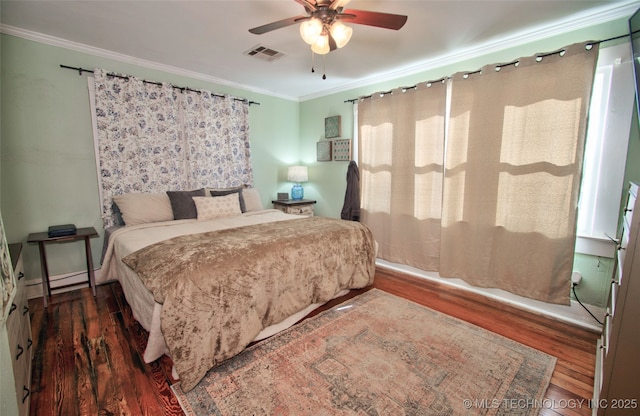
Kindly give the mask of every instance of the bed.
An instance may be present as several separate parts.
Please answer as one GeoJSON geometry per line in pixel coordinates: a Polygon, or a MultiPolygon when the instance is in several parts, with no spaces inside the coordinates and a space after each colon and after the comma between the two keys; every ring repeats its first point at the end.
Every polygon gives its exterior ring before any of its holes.
{"type": "Polygon", "coordinates": [[[179,378],[184,392],[192,389],[208,371],[222,361],[237,354],[253,341],[267,337],[288,327],[322,304],[349,291],[372,285],[375,272],[375,242],[368,228],[357,222],[319,217],[306,218],[260,207],[236,209],[224,215],[205,216],[202,203],[226,199],[231,202],[234,197],[227,195],[219,198],[193,199],[199,202],[198,217],[177,220],[159,216],[152,221],[137,223],[133,221],[111,233],[104,255],[101,280],[119,280],[135,319],[150,333],[143,360],[151,362],[166,354],[172,358],[174,365],[174,377],[179,378]]]}

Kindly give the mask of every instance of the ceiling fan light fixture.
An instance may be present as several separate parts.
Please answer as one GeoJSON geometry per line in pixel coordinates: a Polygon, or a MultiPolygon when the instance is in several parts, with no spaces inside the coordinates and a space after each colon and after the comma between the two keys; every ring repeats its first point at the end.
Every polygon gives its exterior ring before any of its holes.
{"type": "Polygon", "coordinates": [[[303,21],[300,25],[300,33],[302,38],[306,43],[310,45],[314,45],[322,33],[323,29],[323,24],[320,19],[314,17],[310,19],[303,21]]]}
{"type": "Polygon", "coordinates": [[[336,21],[331,25],[330,30],[331,35],[336,43],[337,48],[342,48],[348,43],[351,38],[353,31],[353,29],[339,21],[336,21]]]}
{"type": "Polygon", "coordinates": [[[316,42],[311,46],[311,50],[315,53],[321,55],[322,55],[326,54],[330,52],[330,48],[328,36],[327,34],[323,34],[323,35],[317,37],[316,42]]]}

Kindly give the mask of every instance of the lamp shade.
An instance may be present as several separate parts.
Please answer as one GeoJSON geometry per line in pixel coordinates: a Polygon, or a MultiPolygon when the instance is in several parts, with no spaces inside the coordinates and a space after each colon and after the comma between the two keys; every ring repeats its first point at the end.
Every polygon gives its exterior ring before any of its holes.
{"type": "Polygon", "coordinates": [[[349,41],[351,37],[353,32],[352,28],[345,25],[341,21],[336,21],[331,25],[330,32],[336,43],[337,48],[341,48],[345,46],[349,41]]]}
{"type": "Polygon", "coordinates": [[[315,18],[310,19],[302,22],[300,26],[300,34],[303,39],[307,44],[312,45],[316,42],[317,37],[321,35],[323,28],[323,24],[319,19],[315,18]]]}
{"type": "Polygon", "coordinates": [[[292,166],[288,168],[288,181],[297,183],[304,182],[308,182],[308,172],[306,166],[292,166]]]}
{"type": "Polygon", "coordinates": [[[321,35],[317,37],[315,43],[311,46],[311,50],[315,53],[321,55],[323,55],[329,53],[330,51],[329,39],[327,34],[321,34],[321,35]]]}

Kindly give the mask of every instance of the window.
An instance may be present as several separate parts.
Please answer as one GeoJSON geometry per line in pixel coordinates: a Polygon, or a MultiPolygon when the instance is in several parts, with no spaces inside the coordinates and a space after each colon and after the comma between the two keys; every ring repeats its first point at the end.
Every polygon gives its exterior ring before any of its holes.
{"type": "Polygon", "coordinates": [[[589,122],[586,140],[578,218],[576,252],[613,258],[614,246],[607,236],[616,237],[618,218],[624,178],[625,165],[632,115],[634,94],[630,47],[628,43],[600,49],[589,114],[589,122]]]}

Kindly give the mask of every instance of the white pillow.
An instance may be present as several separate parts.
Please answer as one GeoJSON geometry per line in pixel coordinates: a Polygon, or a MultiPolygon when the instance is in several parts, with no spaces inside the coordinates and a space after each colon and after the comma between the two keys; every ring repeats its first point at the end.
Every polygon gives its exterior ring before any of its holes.
{"type": "Polygon", "coordinates": [[[170,199],[166,193],[130,193],[126,194],[113,196],[113,201],[117,206],[121,213],[125,225],[134,225],[153,222],[169,221],[174,219],[170,199]]]}
{"type": "Polygon", "coordinates": [[[207,220],[223,217],[227,217],[239,215],[242,213],[240,207],[238,195],[236,192],[225,196],[213,197],[193,197],[196,207],[198,221],[207,220]]]}
{"type": "Polygon", "coordinates": [[[250,212],[263,210],[263,206],[262,204],[260,195],[257,189],[253,188],[242,188],[242,193],[245,203],[245,212],[250,212]]]}

